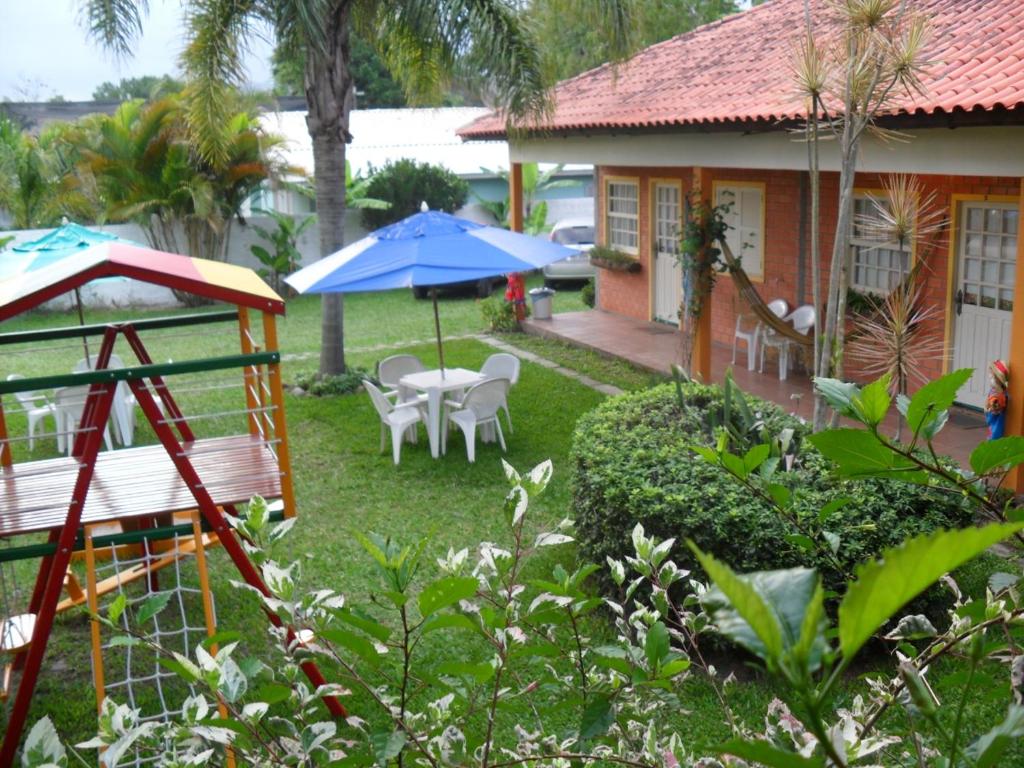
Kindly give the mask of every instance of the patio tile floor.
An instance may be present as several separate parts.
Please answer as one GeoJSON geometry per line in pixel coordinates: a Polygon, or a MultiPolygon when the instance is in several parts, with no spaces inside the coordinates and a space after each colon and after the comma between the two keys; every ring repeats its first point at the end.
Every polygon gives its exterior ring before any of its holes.
{"type": "MultiPolygon", "coordinates": [[[[682,352],[680,333],[673,326],[642,321],[597,310],[556,314],[552,320],[527,320],[523,326],[527,333],[563,341],[612,357],[623,359],[639,367],[659,373],[669,374],[671,364],[680,360],[682,352]]],[[[745,369],[746,353],[743,347],[738,350],[736,366],[730,364],[731,348],[717,344],[712,351],[713,380],[720,383],[731,365],[734,380],[745,391],[767,400],[775,402],[796,415],[809,419],[812,412],[812,389],[809,377],[800,371],[791,371],[787,381],[779,381],[775,360],[769,360],[764,374],[745,369]]],[[[965,465],[972,449],[987,436],[984,419],[980,413],[966,408],[955,407],[951,412],[949,422],[936,441],[936,448],[965,465]]],[[[891,435],[894,430],[895,420],[892,414],[885,425],[891,435]]]]}

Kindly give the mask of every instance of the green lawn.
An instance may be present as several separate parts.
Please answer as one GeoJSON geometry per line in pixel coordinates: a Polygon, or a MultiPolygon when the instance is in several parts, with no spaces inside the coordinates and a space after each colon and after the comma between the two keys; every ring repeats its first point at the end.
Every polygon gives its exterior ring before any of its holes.
{"type": "MultiPolygon", "coordinates": [[[[332,586],[364,604],[374,584],[369,562],[353,538],[353,531],[376,531],[410,543],[428,536],[427,562],[448,549],[502,540],[501,505],[506,486],[500,467],[500,451],[493,445],[478,446],[477,463],[467,464],[461,437],[454,437],[448,456],[432,460],[423,432],[418,445],[404,445],[401,466],[394,467],[388,454],[378,454],[378,419],[365,394],[328,398],[299,397],[285,395],[300,521],[284,545],[281,560],[299,559],[306,587],[332,586]]],[[[576,419],[603,400],[602,395],[541,366],[527,364],[509,398],[515,427],[505,459],[522,470],[550,457],[556,470],[548,491],[532,510],[537,525],[547,526],[570,514],[569,448],[576,419]]],[[[436,362],[430,302],[415,302],[407,291],[355,296],[346,299],[345,334],[350,364],[368,367],[396,347],[420,355],[429,364],[436,362]]],[[[29,722],[49,714],[69,742],[90,736],[94,704],[88,659],[88,621],[80,611],[59,618],[29,722]]],[[[264,621],[251,598],[228,584],[237,574],[219,549],[210,556],[220,627],[241,630],[248,648],[259,652],[268,642],[264,621]]],[[[289,301],[288,314],[281,324],[281,347],[286,356],[285,379],[315,368],[319,339],[319,299],[304,297],[289,301]]],[[[549,341],[512,336],[508,341],[626,389],[644,387],[653,380],[648,373],[549,341]]],[[[709,686],[699,678],[690,678],[679,691],[686,712],[681,723],[688,747],[700,751],[729,735],[709,686]]],[[[156,361],[237,353],[237,333],[232,326],[208,326],[200,332],[159,336],[152,349],[156,361]]],[[[735,709],[755,728],[775,692],[759,673],[746,670],[744,659],[722,658],[723,667],[740,669],[743,682],[731,690],[735,709]]],[[[61,349],[5,355],[7,373],[61,373],[80,355],[80,346],[64,343],[61,349]]],[[[481,332],[480,312],[474,299],[446,298],[441,304],[442,326],[447,337],[481,332]]],[[[475,339],[456,339],[445,344],[448,365],[477,368],[493,350],[475,339]]],[[[232,393],[205,390],[181,396],[195,411],[227,409],[232,393]]],[[[76,323],[75,317],[34,315],[1,325],[3,332],[76,323]]],[[[940,696],[956,696],[955,669],[946,663],[933,679],[940,696]]],[[[564,546],[534,567],[539,572],[559,561],[570,566],[575,552],[564,546]]],[[[582,309],[577,292],[559,292],[555,311],[582,309]]],[[[428,649],[443,658],[460,658],[475,650],[461,645],[428,649]]],[[[994,710],[995,702],[979,700],[968,707],[968,717],[976,719],[994,710]]],[[[123,318],[126,314],[88,312],[87,323],[123,318]]],[[[202,428],[218,432],[238,431],[231,423],[214,422],[202,428]]],[[[54,452],[52,441],[37,448],[34,459],[54,452]]],[[[352,709],[363,716],[370,706],[357,699],[352,709]]],[[[16,417],[10,419],[13,433],[24,429],[16,417]]],[[[152,433],[143,428],[139,438],[151,441],[152,433]]],[[[607,630],[598,622],[591,630],[599,635],[607,630]]],[[[983,588],[983,573],[974,589],[983,588]]]]}

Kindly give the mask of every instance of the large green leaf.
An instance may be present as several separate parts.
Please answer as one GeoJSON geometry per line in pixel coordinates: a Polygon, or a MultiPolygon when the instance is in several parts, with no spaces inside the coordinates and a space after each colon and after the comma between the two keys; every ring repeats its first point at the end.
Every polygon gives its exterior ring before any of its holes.
{"type": "Polygon", "coordinates": [[[771,768],[823,768],[824,762],[821,757],[807,758],[795,753],[782,750],[764,741],[747,741],[735,738],[717,747],[715,751],[724,754],[732,755],[771,768]]]}
{"type": "Polygon", "coordinates": [[[870,637],[904,605],[945,574],[972,559],[994,544],[1024,528],[1024,523],[1013,524],[993,524],[983,527],[949,531],[939,531],[910,539],[897,548],[886,550],[880,558],[865,563],[857,569],[856,580],[847,590],[839,606],[839,640],[843,654],[849,660],[870,637]]]}
{"type": "Polygon", "coordinates": [[[854,416],[853,399],[859,392],[859,388],[854,384],[831,378],[816,377],[813,381],[815,388],[832,408],[843,415],[854,416]]]}
{"type": "Polygon", "coordinates": [[[479,586],[477,579],[473,577],[448,576],[428,584],[419,595],[418,601],[421,614],[427,616],[443,608],[474,596],[479,586]]]}
{"type": "Polygon", "coordinates": [[[894,476],[911,482],[923,480],[922,474],[911,461],[903,457],[885,445],[873,434],[865,430],[846,428],[840,428],[825,431],[809,436],[809,440],[821,453],[834,462],[840,475],[848,477],[879,476],[894,476]]]}
{"type": "Polygon", "coordinates": [[[983,441],[973,450],[970,456],[970,466],[977,476],[984,475],[998,467],[1018,464],[1024,461],[1024,436],[1009,436],[993,440],[983,441]]]}
{"type": "Polygon", "coordinates": [[[662,661],[667,657],[671,650],[668,630],[663,622],[655,622],[647,631],[645,646],[645,655],[650,665],[651,671],[656,673],[662,661]]]}
{"type": "Polygon", "coordinates": [[[870,426],[876,426],[885,418],[891,403],[891,397],[889,393],[891,382],[891,376],[887,374],[879,379],[867,385],[851,399],[856,412],[864,423],[870,426]]]}
{"type": "Polygon", "coordinates": [[[972,759],[976,768],[989,768],[1000,764],[1000,759],[1007,748],[1014,742],[1024,737],[1024,707],[1017,705],[1011,705],[1004,721],[982,736],[966,749],[967,753],[972,759]]]}
{"type": "Polygon", "coordinates": [[[605,734],[610,726],[614,723],[614,711],[610,696],[595,695],[588,702],[582,714],[579,732],[580,741],[586,741],[605,734]]]}
{"type": "Polygon", "coordinates": [[[398,730],[391,732],[384,731],[371,734],[370,738],[377,764],[382,767],[387,765],[402,751],[407,739],[405,732],[398,730]]]}
{"type": "Polygon", "coordinates": [[[750,581],[739,576],[726,565],[700,550],[692,541],[687,541],[690,547],[732,610],[720,610],[715,616],[720,632],[743,645],[765,660],[778,660],[783,649],[782,631],[777,617],[750,581]]]}
{"type": "Polygon", "coordinates": [[[906,407],[905,417],[912,431],[916,433],[927,423],[944,411],[951,407],[959,390],[970,378],[974,373],[973,369],[960,369],[938,379],[932,381],[922,387],[913,395],[906,407]]]}

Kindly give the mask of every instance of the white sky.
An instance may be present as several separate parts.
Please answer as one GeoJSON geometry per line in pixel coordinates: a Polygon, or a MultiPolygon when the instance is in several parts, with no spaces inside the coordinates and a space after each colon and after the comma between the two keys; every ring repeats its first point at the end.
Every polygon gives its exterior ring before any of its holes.
{"type": "MultiPolygon", "coordinates": [[[[88,39],[81,18],[82,0],[0,0],[0,98],[15,101],[45,101],[57,93],[70,101],[89,100],[94,89],[104,81],[118,82],[121,78],[179,73],[177,58],[183,43],[181,3],[168,0],[150,0],[150,12],[144,23],[145,36],[137,42],[135,56],[122,62],[88,39]]],[[[257,87],[269,86],[271,79],[269,62],[272,44],[254,37],[246,64],[250,83],[257,87]]]]}

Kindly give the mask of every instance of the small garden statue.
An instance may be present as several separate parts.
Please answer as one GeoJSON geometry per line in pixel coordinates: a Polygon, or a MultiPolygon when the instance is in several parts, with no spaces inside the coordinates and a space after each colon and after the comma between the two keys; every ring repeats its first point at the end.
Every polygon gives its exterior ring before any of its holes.
{"type": "Polygon", "coordinates": [[[985,416],[989,429],[989,439],[993,440],[1003,437],[1005,429],[1006,414],[1008,402],[1007,390],[1008,386],[1008,366],[1003,360],[997,360],[989,365],[989,376],[990,386],[985,405],[985,416]]]}
{"type": "Polygon", "coordinates": [[[516,320],[520,323],[525,320],[526,312],[525,282],[523,276],[519,273],[510,273],[508,277],[505,299],[513,304],[516,320]]]}

